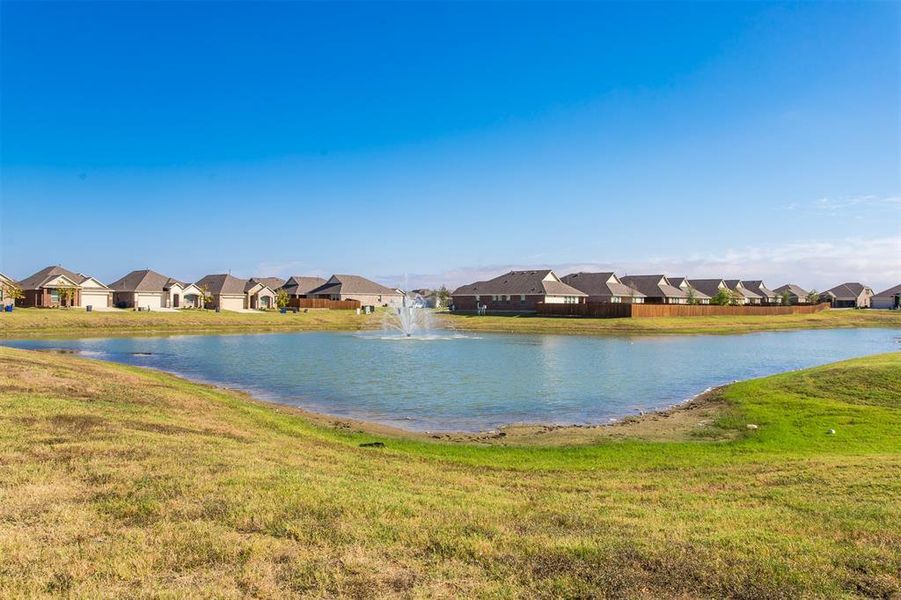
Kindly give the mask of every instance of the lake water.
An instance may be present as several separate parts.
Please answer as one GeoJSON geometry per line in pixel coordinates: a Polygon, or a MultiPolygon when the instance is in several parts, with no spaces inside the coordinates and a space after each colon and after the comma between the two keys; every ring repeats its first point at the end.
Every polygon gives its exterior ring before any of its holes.
{"type": "Polygon", "coordinates": [[[901,348],[901,329],[835,329],[727,335],[604,337],[541,335],[445,335],[443,331],[419,340],[375,333],[305,333],[2,341],[4,345],[32,349],[72,349],[90,357],[164,370],[195,380],[245,390],[258,397],[323,413],[367,420],[419,431],[481,431],[512,423],[580,424],[598,423],[682,402],[715,385],[901,348]]]}

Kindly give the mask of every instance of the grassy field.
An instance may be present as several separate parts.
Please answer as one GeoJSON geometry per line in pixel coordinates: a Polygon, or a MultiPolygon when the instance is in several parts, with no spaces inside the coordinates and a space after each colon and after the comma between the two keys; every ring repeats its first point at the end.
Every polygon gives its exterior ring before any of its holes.
{"type": "Polygon", "coordinates": [[[185,310],[176,312],[119,310],[89,312],[78,309],[17,309],[10,313],[0,313],[0,337],[25,337],[39,335],[76,335],[80,336],[130,334],[177,333],[211,333],[328,330],[355,330],[382,326],[383,314],[359,315],[354,311],[313,310],[304,312],[282,314],[276,311],[268,312],[241,313],[225,311],[185,310]]]}
{"type": "Polygon", "coordinates": [[[849,327],[901,327],[901,311],[869,310],[827,310],[822,312],[808,315],[738,316],[604,319],[522,316],[497,316],[443,315],[442,319],[447,326],[468,331],[597,335],[616,334],[720,333],[725,334],[772,330],[849,327]]]}
{"type": "Polygon", "coordinates": [[[0,596],[70,595],[78,597],[205,596],[319,596],[674,597],[899,597],[901,580],[901,354],[894,353],[736,384],[722,390],[716,410],[671,441],[601,437],[593,444],[571,447],[494,446],[429,442],[319,427],[290,411],[254,402],[239,394],[190,383],[165,374],[68,356],[0,348],[0,596]],[[360,446],[377,440],[383,447],[360,446]]]}
{"type": "MultiPolygon", "coordinates": [[[[384,310],[372,315],[358,315],[353,311],[316,311],[282,314],[276,312],[254,313],[214,312],[210,311],[150,312],[118,311],[88,312],[81,310],[16,309],[13,313],[0,313],[0,338],[58,335],[85,336],[181,333],[215,333],[325,330],[357,330],[383,327],[384,310]]],[[[839,310],[807,315],[681,318],[615,319],[592,319],[453,315],[445,313],[435,314],[442,327],[468,331],[602,335],[688,333],[735,333],[781,329],[852,327],[901,327],[901,311],[869,311],[839,310]]]]}

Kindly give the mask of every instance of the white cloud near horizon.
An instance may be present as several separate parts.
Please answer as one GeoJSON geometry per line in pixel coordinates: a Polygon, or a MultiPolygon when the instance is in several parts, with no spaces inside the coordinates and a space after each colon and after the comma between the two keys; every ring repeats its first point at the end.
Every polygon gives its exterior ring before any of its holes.
{"type": "Polygon", "coordinates": [[[450,288],[474,281],[488,279],[511,270],[535,268],[551,268],[560,275],[578,271],[613,271],[619,274],[663,273],[667,275],[712,278],[762,279],[773,288],[786,283],[796,283],[807,289],[823,290],[848,281],[858,281],[871,286],[878,292],[901,282],[901,234],[894,236],[875,238],[853,237],[828,241],[816,240],[728,249],[716,254],[695,254],[686,258],[668,257],[575,263],[510,264],[464,267],[433,274],[386,275],[379,279],[394,285],[407,285],[414,288],[446,285],[450,288]]]}

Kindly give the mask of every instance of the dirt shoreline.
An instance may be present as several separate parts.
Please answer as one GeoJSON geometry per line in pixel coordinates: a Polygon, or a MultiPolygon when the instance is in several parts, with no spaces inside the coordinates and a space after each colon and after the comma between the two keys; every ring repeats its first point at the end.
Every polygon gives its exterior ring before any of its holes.
{"type": "Polygon", "coordinates": [[[296,414],[319,426],[350,433],[367,434],[380,437],[423,441],[489,445],[583,445],[606,440],[642,440],[673,441],[693,439],[728,439],[735,436],[716,433],[714,421],[728,410],[728,404],[722,397],[723,386],[708,390],[691,399],[664,409],[625,417],[608,423],[567,425],[523,424],[508,424],[493,430],[474,432],[421,432],[359,419],[335,416],[256,397],[246,391],[201,383],[243,396],[248,401],[264,405],[278,412],[296,414]]]}
{"type": "MultiPolygon", "coordinates": [[[[318,426],[349,433],[368,434],[383,438],[485,445],[584,445],[607,440],[642,440],[675,441],[701,438],[706,439],[728,439],[735,436],[716,432],[715,419],[728,411],[728,404],[722,397],[723,386],[709,389],[688,400],[661,410],[650,411],[613,420],[607,423],[563,425],[532,423],[516,423],[501,426],[494,430],[475,432],[440,432],[416,431],[366,420],[332,415],[257,397],[244,390],[191,379],[166,370],[127,365],[131,368],[154,371],[197,385],[204,386],[238,396],[245,401],[265,406],[277,412],[297,415],[318,426]]],[[[81,359],[94,360],[110,364],[122,364],[84,356],[78,350],[58,349],[37,349],[32,351],[76,356],[81,359]]]]}

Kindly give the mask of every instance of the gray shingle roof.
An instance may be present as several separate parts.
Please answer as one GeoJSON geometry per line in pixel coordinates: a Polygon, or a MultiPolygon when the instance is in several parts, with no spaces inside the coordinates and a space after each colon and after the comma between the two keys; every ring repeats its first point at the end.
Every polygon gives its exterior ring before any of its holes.
{"type": "Polygon", "coordinates": [[[832,294],[837,300],[855,300],[861,295],[866,288],[863,284],[856,282],[847,282],[834,287],[824,292],[824,294],[832,294]]]}
{"type": "Polygon", "coordinates": [[[762,280],[741,280],[742,285],[756,294],[769,300],[775,299],[778,295],[774,290],[767,288],[762,280]]]}
{"type": "Polygon", "coordinates": [[[247,284],[248,280],[238,278],[228,274],[214,274],[208,275],[194,283],[199,288],[205,288],[209,294],[216,295],[243,295],[247,284]]]}
{"type": "Polygon", "coordinates": [[[589,296],[612,297],[645,297],[642,293],[620,282],[613,272],[601,272],[597,273],[587,272],[580,272],[569,274],[561,278],[563,282],[583,292],[589,296]]]}
{"type": "Polygon", "coordinates": [[[635,289],[648,297],[683,298],[687,298],[688,294],[681,289],[670,285],[664,275],[659,274],[657,275],[641,275],[625,276],[620,279],[623,283],[635,289]]]}
{"type": "Polygon", "coordinates": [[[123,292],[134,292],[138,291],[151,292],[162,292],[170,288],[172,284],[177,283],[182,284],[179,281],[151,270],[147,269],[133,271],[108,286],[113,290],[123,292]]]}
{"type": "Polygon", "coordinates": [[[893,297],[898,294],[901,294],[901,283],[878,293],[873,297],[888,298],[893,297]]]}
{"type": "Polygon", "coordinates": [[[667,279],[673,287],[676,287],[684,290],[688,294],[686,287],[690,288],[693,292],[695,299],[700,300],[712,298],[709,295],[697,289],[688,282],[687,278],[683,277],[667,277],[667,279]]]}
{"type": "Polygon", "coordinates": [[[727,287],[731,290],[737,292],[741,294],[747,298],[756,298],[760,299],[763,297],[755,292],[744,287],[740,280],[735,279],[733,280],[724,280],[727,287]]]}
{"type": "Polygon", "coordinates": [[[687,283],[700,292],[712,298],[718,293],[720,284],[726,285],[722,279],[689,279],[687,283]]]}
{"type": "Polygon", "coordinates": [[[789,291],[789,293],[794,295],[799,298],[806,298],[809,292],[806,290],[795,284],[787,284],[780,286],[774,290],[777,294],[782,295],[785,291],[789,291]]]}
{"type": "Polygon", "coordinates": [[[541,295],[585,297],[587,294],[557,279],[555,274],[549,268],[544,270],[512,271],[490,280],[477,282],[459,287],[451,294],[458,296],[481,295],[541,295]],[[549,274],[554,276],[549,278],[549,274]]]}

